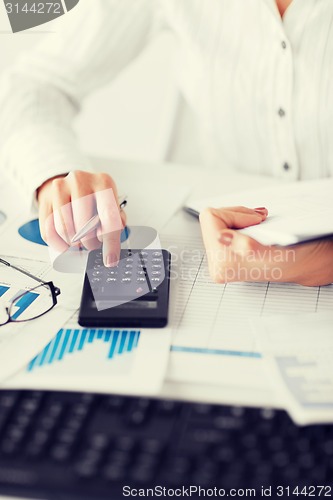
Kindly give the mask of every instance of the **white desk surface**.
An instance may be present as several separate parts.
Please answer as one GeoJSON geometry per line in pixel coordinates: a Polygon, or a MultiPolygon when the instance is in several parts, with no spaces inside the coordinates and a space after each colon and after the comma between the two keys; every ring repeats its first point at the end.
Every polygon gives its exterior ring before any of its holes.
{"type": "MultiPolygon", "coordinates": [[[[144,164],[107,159],[98,159],[94,158],[93,163],[95,168],[100,171],[108,172],[117,183],[119,192],[126,192],[126,179],[132,179],[160,182],[167,186],[177,185],[188,186],[190,190],[189,198],[204,198],[230,192],[269,186],[281,182],[274,178],[237,173],[229,169],[209,170],[202,167],[178,165],[169,163],[151,164],[144,164]]],[[[241,400],[244,404],[257,406],[261,401],[261,395],[256,401],[245,390],[240,393],[228,387],[192,384],[181,382],[176,383],[166,380],[160,396],[171,397],[186,400],[209,402],[223,402],[227,404],[238,404],[241,400]]],[[[162,231],[172,235],[180,235],[184,234],[195,235],[200,233],[198,222],[195,218],[180,209],[171,219],[162,231]]],[[[270,401],[270,395],[266,392],[262,396],[264,402],[270,401]]],[[[272,399],[271,405],[277,404],[272,399]]]]}
{"type": "MultiPolygon", "coordinates": [[[[119,187],[119,192],[126,192],[126,180],[130,179],[158,181],[167,185],[181,185],[190,187],[190,198],[204,198],[234,191],[270,186],[280,181],[269,177],[254,176],[246,174],[236,173],[230,170],[221,168],[221,171],[207,169],[200,167],[179,165],[168,163],[153,164],[129,162],[118,160],[94,158],[93,163],[96,170],[108,172],[114,179],[119,187]]],[[[203,385],[199,388],[197,384],[175,383],[166,381],[160,396],[173,397],[185,400],[197,400],[209,402],[221,402],[221,391],[223,391],[223,402],[228,403],[239,402],[239,394],[235,395],[233,390],[203,385]]],[[[186,213],[180,210],[170,221],[165,229],[168,234],[183,234],[186,230],[190,235],[198,231],[198,221],[186,213]]],[[[245,403],[249,405],[257,403],[246,399],[245,392],[243,398],[245,403]]],[[[0,495],[0,500],[7,498],[0,495]]]]}

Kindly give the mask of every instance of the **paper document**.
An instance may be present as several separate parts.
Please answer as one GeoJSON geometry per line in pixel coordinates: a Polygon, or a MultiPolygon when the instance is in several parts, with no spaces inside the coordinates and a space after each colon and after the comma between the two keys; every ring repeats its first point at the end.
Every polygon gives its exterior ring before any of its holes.
{"type": "Polygon", "coordinates": [[[203,209],[207,207],[216,207],[214,208],[243,205],[250,208],[265,207],[269,210],[269,215],[266,221],[257,226],[242,229],[241,232],[250,236],[265,245],[289,245],[304,241],[326,236],[333,234],[333,179],[320,179],[322,180],[296,182],[253,191],[245,191],[222,196],[217,198],[189,202],[186,206],[199,213],[203,209]]]}
{"type": "Polygon", "coordinates": [[[5,388],[23,388],[72,391],[88,391],[105,393],[140,394],[156,395],[161,388],[165,376],[170,348],[170,331],[166,329],[153,330],[99,328],[83,328],[78,325],[76,315],[61,328],[50,343],[35,357],[31,360],[22,371],[6,383],[5,388]]]}
{"type": "Polygon", "coordinates": [[[253,328],[263,351],[267,375],[271,379],[275,391],[279,392],[292,418],[299,424],[305,424],[325,422],[333,422],[333,313],[326,314],[310,314],[265,318],[253,322],[253,328]]]}
{"type": "Polygon", "coordinates": [[[276,401],[264,369],[261,349],[249,325],[249,319],[264,317],[278,314],[295,314],[313,312],[330,312],[333,308],[333,286],[310,288],[292,284],[274,283],[244,283],[214,284],[210,278],[202,244],[200,238],[167,236],[163,239],[164,247],[172,251],[173,257],[171,288],[171,308],[170,313],[172,332],[172,349],[168,375],[168,380],[218,385],[225,388],[246,389],[248,404],[281,404],[280,400],[276,401]]]}
{"type": "MultiPolygon", "coordinates": [[[[74,313],[61,305],[63,297],[59,295],[59,304],[46,314],[39,318],[31,321],[19,323],[10,323],[0,327],[0,383],[19,370],[48,343],[55,334],[57,329],[74,313]]],[[[3,305],[9,302],[12,298],[25,289],[26,285],[26,277],[20,273],[0,264],[0,299],[3,305]]],[[[4,259],[17,266],[22,267],[43,280],[48,281],[53,278],[51,265],[44,261],[34,260],[1,255],[4,259]]],[[[34,304],[27,301],[16,309],[16,314],[17,319],[30,307],[32,308],[34,304]]],[[[61,287],[60,283],[55,282],[55,285],[61,287]]]]}

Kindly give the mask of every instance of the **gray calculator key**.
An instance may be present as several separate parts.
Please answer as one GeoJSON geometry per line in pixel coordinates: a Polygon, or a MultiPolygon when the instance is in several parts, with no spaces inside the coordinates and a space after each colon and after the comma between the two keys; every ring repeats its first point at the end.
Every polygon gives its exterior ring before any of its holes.
{"type": "Polygon", "coordinates": [[[131,278],[129,278],[125,277],[127,278],[122,278],[121,282],[122,281],[124,283],[130,283],[131,282],[131,278]]]}

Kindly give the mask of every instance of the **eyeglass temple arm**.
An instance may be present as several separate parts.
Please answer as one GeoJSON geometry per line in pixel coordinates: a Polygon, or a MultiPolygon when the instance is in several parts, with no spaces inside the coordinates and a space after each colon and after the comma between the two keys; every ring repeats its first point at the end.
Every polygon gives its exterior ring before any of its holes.
{"type": "MultiPolygon", "coordinates": [[[[0,263],[1,263],[7,266],[24,274],[29,277],[42,284],[47,285],[48,283],[41,279],[18,267],[1,258],[0,259],[0,263]]],[[[57,296],[58,295],[60,294],[60,289],[56,287],[54,287],[57,296]]]]}

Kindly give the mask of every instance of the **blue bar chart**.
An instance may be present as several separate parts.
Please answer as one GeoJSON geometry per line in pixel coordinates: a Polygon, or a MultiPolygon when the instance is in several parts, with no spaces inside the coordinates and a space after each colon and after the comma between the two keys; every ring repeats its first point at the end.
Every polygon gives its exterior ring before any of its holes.
{"type": "Polygon", "coordinates": [[[26,290],[20,290],[13,294],[13,289],[6,285],[0,285],[0,297],[5,297],[5,294],[8,302],[13,302],[17,296],[20,298],[15,302],[14,306],[16,310],[12,317],[14,319],[18,319],[32,304],[39,296],[39,294],[35,292],[28,292],[24,293],[26,290]],[[21,297],[20,296],[23,294],[25,294],[21,297]]]}
{"type": "Polygon", "coordinates": [[[135,330],[87,329],[65,328],[60,330],[51,342],[31,361],[27,367],[27,371],[31,372],[39,368],[58,363],[73,356],[88,350],[92,344],[101,343],[106,345],[104,360],[113,360],[126,353],[133,353],[138,346],[141,331],[135,330]]]}
{"type": "Polygon", "coordinates": [[[4,294],[11,288],[8,286],[0,285],[0,297],[4,296],[4,294]]]}

